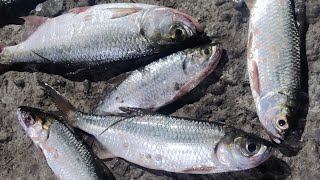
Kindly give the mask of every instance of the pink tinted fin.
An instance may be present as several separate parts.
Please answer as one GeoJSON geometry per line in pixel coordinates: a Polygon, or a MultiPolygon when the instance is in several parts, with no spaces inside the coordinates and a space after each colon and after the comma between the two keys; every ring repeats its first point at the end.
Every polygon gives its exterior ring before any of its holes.
{"type": "Polygon", "coordinates": [[[86,6],[84,7],[77,7],[69,10],[69,12],[71,12],[77,14],[83,12],[84,12],[92,6],[86,6]]]}
{"type": "Polygon", "coordinates": [[[26,21],[26,23],[28,23],[33,26],[36,27],[38,27],[44,23],[49,19],[51,18],[39,16],[23,16],[25,17],[20,17],[26,21]]]}
{"type": "Polygon", "coordinates": [[[246,4],[249,10],[250,10],[250,12],[253,7],[257,0],[244,0],[244,1],[246,4]]]}
{"type": "Polygon", "coordinates": [[[22,35],[21,37],[21,41],[24,41],[32,34],[37,30],[37,28],[47,21],[47,20],[51,18],[46,17],[36,16],[27,16],[23,17],[20,17],[25,20],[25,30],[22,35]]]}
{"type": "Polygon", "coordinates": [[[99,142],[95,141],[94,142],[91,148],[92,148],[93,152],[97,155],[98,158],[104,161],[109,161],[111,159],[117,157],[114,154],[100,144],[99,142]]]}
{"type": "Polygon", "coordinates": [[[6,55],[2,54],[1,53],[6,46],[5,44],[1,43],[0,44],[0,75],[1,75],[7,72],[8,70],[9,72],[10,67],[9,69],[10,65],[6,64],[5,63],[5,59],[4,61],[5,56],[6,55]]]}
{"type": "Polygon", "coordinates": [[[142,10],[142,8],[134,7],[132,8],[113,8],[112,11],[113,15],[112,15],[111,19],[114,19],[124,17],[138,12],[142,10]]]}
{"type": "Polygon", "coordinates": [[[0,54],[6,46],[4,43],[0,43],[0,54]]]}
{"type": "Polygon", "coordinates": [[[251,72],[252,76],[252,88],[255,92],[256,93],[259,95],[260,93],[260,88],[259,73],[257,63],[254,61],[252,61],[252,68],[251,72]]]}

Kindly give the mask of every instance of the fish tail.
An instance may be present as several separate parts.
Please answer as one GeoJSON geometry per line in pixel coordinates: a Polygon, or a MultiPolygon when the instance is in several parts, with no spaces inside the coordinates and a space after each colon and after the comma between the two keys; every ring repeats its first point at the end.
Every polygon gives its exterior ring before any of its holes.
{"type": "Polygon", "coordinates": [[[0,44],[0,54],[1,54],[3,50],[6,46],[5,44],[1,43],[0,44]]]}
{"type": "Polygon", "coordinates": [[[9,71],[9,65],[1,63],[4,61],[5,57],[3,53],[2,54],[3,49],[7,46],[5,44],[1,43],[0,44],[0,75],[4,74],[5,72],[9,71]]]}
{"type": "Polygon", "coordinates": [[[54,103],[57,107],[67,118],[71,120],[74,116],[77,111],[75,107],[67,100],[57,91],[52,87],[46,83],[42,82],[43,81],[38,81],[39,85],[43,88],[43,90],[49,94],[54,103]]]}

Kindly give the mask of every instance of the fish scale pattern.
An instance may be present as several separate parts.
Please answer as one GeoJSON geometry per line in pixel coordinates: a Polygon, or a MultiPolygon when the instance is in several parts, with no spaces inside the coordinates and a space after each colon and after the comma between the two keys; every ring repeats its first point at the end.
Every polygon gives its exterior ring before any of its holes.
{"type": "Polygon", "coordinates": [[[203,48],[197,48],[181,51],[168,56],[150,64],[139,70],[134,71],[119,85],[99,103],[95,110],[95,114],[116,113],[122,113],[118,108],[122,106],[129,107],[136,107],[150,109],[157,109],[169,103],[183,94],[187,93],[191,89],[195,87],[201,80],[212,72],[215,68],[220,59],[222,52],[222,47],[210,45],[205,48],[212,49],[212,53],[209,57],[198,56],[203,48]],[[200,58],[205,58],[204,62],[198,62],[200,58]]]}
{"type": "Polygon", "coordinates": [[[11,64],[12,63],[31,62],[42,63],[46,62],[64,64],[77,66],[82,65],[94,66],[115,61],[122,61],[139,58],[158,53],[155,43],[147,41],[140,32],[141,23],[144,9],[137,13],[119,18],[113,18],[114,14],[112,7],[118,7],[112,4],[108,5],[102,5],[94,6],[88,10],[77,14],[71,12],[46,21],[44,25],[39,27],[27,40],[15,46],[6,47],[1,54],[1,63],[11,64]]]}
{"type": "Polygon", "coordinates": [[[45,145],[43,144],[40,145],[46,157],[48,163],[51,168],[60,178],[65,179],[83,179],[87,178],[94,179],[99,179],[104,176],[100,173],[104,170],[100,170],[93,157],[91,153],[83,143],[77,139],[73,133],[63,123],[56,121],[50,126],[50,133],[45,145]],[[51,147],[53,148],[46,148],[51,147]]]}
{"type": "Polygon", "coordinates": [[[130,117],[102,116],[95,116],[82,114],[78,112],[76,116],[78,117],[78,122],[74,125],[87,132],[92,134],[113,154],[118,157],[122,157],[129,161],[134,162],[145,167],[181,172],[194,164],[204,164],[208,166],[218,166],[219,162],[213,154],[214,148],[225,135],[224,127],[222,125],[206,122],[192,120],[188,121],[182,120],[178,118],[159,115],[147,115],[130,117]]]}
{"type": "Polygon", "coordinates": [[[278,1],[276,0],[271,0],[267,2],[257,0],[255,6],[257,10],[253,9],[252,16],[251,16],[253,24],[251,24],[252,28],[256,30],[256,36],[253,36],[253,42],[252,46],[254,59],[257,63],[259,76],[260,88],[260,97],[262,97],[270,92],[280,92],[288,96],[295,96],[300,87],[300,47],[299,36],[293,13],[291,1],[287,0],[278,1]]]}

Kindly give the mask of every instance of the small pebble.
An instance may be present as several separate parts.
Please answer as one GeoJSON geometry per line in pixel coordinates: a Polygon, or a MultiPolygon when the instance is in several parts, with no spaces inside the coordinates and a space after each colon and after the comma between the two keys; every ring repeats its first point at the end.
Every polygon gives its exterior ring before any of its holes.
{"type": "Polygon", "coordinates": [[[22,79],[18,79],[20,80],[15,80],[14,83],[18,88],[24,88],[25,86],[25,81],[22,79]]]}

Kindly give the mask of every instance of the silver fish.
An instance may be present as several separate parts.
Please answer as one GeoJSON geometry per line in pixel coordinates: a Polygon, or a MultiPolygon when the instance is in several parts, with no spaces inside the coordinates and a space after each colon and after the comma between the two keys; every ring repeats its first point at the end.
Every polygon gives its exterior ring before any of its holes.
{"type": "Polygon", "coordinates": [[[43,69],[48,72],[51,68],[45,69],[49,64],[72,70],[85,69],[96,67],[106,66],[119,61],[131,60],[126,63],[135,62],[133,59],[138,59],[165,52],[185,43],[191,39],[197,37],[203,33],[203,27],[194,19],[190,16],[174,9],[164,7],[149,5],[128,3],[126,4],[104,4],[87,7],[83,7],[72,9],[67,13],[54,18],[32,16],[24,17],[27,23],[38,27],[26,40],[15,46],[0,46],[0,74],[12,69],[17,70],[26,66],[30,66],[34,69],[43,69]]]}
{"type": "Polygon", "coordinates": [[[47,84],[41,83],[41,86],[50,94],[60,110],[64,113],[69,124],[82,130],[94,136],[107,152],[108,157],[120,157],[128,161],[147,168],[180,173],[207,174],[249,169],[257,166],[268,159],[273,153],[273,145],[269,142],[253,135],[227,125],[213,122],[209,122],[166,116],[158,114],[154,112],[141,109],[131,108],[120,108],[127,113],[122,116],[107,116],[89,115],[78,111],[57,92],[47,84]]]}
{"type": "Polygon", "coordinates": [[[251,88],[260,121],[270,136],[275,142],[280,143],[289,127],[289,121],[296,106],[297,96],[301,87],[300,86],[300,41],[296,23],[294,18],[293,5],[291,0],[245,0],[250,12],[250,17],[247,53],[247,62],[251,88]]]}
{"type": "Polygon", "coordinates": [[[82,141],[78,139],[71,129],[68,128],[58,117],[35,108],[25,107],[19,107],[17,113],[18,119],[23,128],[35,144],[35,145],[41,149],[46,159],[48,164],[55,174],[60,179],[76,180],[81,179],[86,180],[115,179],[108,169],[86,146],[82,141]]]}
{"type": "Polygon", "coordinates": [[[95,110],[95,114],[111,114],[124,113],[118,108],[122,106],[133,107],[156,110],[172,102],[187,93],[200,83],[205,77],[212,73],[219,62],[223,49],[221,45],[207,45],[200,47],[186,50],[175,53],[150,64],[139,70],[133,71],[127,78],[102,100],[95,110]]]}

